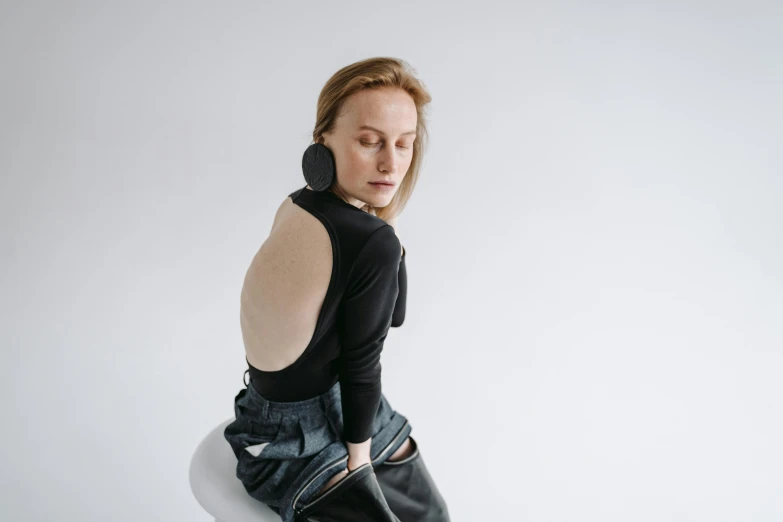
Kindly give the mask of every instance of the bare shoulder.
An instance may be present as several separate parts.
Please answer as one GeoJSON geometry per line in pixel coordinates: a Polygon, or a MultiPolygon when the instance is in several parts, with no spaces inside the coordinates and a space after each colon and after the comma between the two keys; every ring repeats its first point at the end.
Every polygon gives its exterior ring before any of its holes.
{"type": "Polygon", "coordinates": [[[314,256],[319,257],[325,257],[331,260],[331,243],[328,231],[318,218],[295,203],[290,197],[286,197],[276,211],[269,238],[269,248],[305,259],[310,259],[314,256]]]}
{"type": "Polygon", "coordinates": [[[320,221],[288,198],[278,207],[270,233],[261,246],[253,259],[245,281],[246,289],[242,292],[249,293],[256,291],[270,295],[290,295],[294,299],[312,299],[314,291],[318,296],[325,287],[322,283],[325,279],[327,284],[332,270],[332,247],[328,232],[320,221]]]}
{"type": "Polygon", "coordinates": [[[286,197],[281,203],[276,211],[271,229],[274,230],[281,220],[281,218],[285,211],[289,206],[294,204],[290,197],[286,196],[286,197]]]}

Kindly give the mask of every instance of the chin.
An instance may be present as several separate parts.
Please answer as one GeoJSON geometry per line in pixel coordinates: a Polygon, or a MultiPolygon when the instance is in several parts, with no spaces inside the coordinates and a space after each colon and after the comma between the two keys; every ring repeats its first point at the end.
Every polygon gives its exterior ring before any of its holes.
{"type": "Polygon", "coordinates": [[[375,207],[384,207],[388,205],[391,201],[394,195],[395,194],[390,194],[386,195],[376,196],[369,200],[368,203],[375,207]]]}

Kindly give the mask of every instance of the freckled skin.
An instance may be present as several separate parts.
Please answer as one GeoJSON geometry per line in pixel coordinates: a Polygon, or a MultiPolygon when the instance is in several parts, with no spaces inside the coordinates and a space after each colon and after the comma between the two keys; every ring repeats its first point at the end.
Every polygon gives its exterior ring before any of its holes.
{"type": "Polygon", "coordinates": [[[328,147],[334,156],[338,185],[345,194],[349,203],[360,208],[367,204],[383,208],[388,205],[398,189],[412,162],[413,144],[417,135],[405,133],[416,130],[417,114],[414,101],[404,90],[396,88],[377,88],[360,91],[347,98],[332,130],[319,137],[318,142],[328,147]],[[386,191],[374,188],[368,183],[379,179],[390,180],[395,183],[394,189],[386,191]],[[368,125],[382,132],[358,129],[364,125],[368,125]]]}

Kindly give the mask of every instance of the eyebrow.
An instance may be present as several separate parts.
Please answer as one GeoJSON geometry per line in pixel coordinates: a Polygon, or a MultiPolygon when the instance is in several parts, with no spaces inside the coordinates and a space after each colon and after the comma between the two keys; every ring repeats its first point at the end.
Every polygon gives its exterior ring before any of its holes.
{"type": "MultiPolygon", "coordinates": [[[[382,135],[386,134],[382,131],[371,126],[367,125],[363,125],[359,127],[359,130],[371,130],[376,132],[382,135]]],[[[403,133],[402,135],[416,134],[416,130],[414,130],[403,133]]]]}

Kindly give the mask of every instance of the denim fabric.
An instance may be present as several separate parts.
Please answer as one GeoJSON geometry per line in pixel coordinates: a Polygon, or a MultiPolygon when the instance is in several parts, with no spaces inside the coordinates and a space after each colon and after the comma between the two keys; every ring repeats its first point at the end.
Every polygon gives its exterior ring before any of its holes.
{"type": "MultiPolygon", "coordinates": [[[[332,477],[346,469],[348,456],[347,447],[341,437],[343,426],[340,384],[338,380],[328,392],[309,399],[293,402],[276,402],[268,400],[259,394],[251,382],[236,395],[234,402],[235,419],[224,429],[224,434],[238,460],[236,474],[252,497],[266,504],[281,516],[282,522],[293,522],[295,515],[310,502],[332,477]]],[[[382,393],[374,424],[370,451],[373,467],[377,467],[394,453],[411,433],[412,428],[407,418],[395,411],[382,393]]]]}

